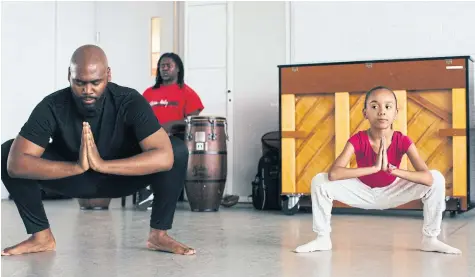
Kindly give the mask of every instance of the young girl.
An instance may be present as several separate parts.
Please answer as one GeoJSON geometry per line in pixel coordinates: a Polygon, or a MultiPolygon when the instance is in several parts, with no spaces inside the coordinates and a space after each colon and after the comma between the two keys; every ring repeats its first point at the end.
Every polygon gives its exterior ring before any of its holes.
{"type": "Polygon", "coordinates": [[[312,180],[311,187],[311,192],[313,219],[313,231],[317,233],[316,239],[295,249],[296,253],[305,252],[332,250],[330,235],[331,229],[330,222],[333,199],[351,206],[364,209],[389,209],[417,199],[422,199],[424,220],[423,224],[421,250],[455,254],[461,254],[460,250],[452,247],[438,240],[437,237],[440,233],[442,214],[445,209],[445,177],[438,171],[429,169],[419,155],[416,147],[408,137],[397,131],[392,131],[392,124],[397,114],[397,99],[393,91],[385,87],[376,87],[367,92],[363,111],[365,119],[369,120],[370,129],[358,132],[349,139],[344,149],[334,162],[328,173],[317,174],[312,180]],[[416,171],[411,171],[399,169],[400,162],[404,154],[406,153],[416,171]],[[358,168],[346,168],[353,154],[355,154],[358,168]]]}

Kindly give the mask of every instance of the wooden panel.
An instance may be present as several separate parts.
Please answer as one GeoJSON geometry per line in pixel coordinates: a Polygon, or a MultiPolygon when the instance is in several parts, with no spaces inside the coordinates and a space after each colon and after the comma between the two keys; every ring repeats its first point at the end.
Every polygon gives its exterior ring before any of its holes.
{"type": "Polygon", "coordinates": [[[308,135],[308,133],[300,131],[282,131],[281,133],[281,137],[284,138],[306,138],[308,135]]]}
{"type": "Polygon", "coordinates": [[[340,92],[335,94],[335,157],[339,156],[343,150],[350,136],[350,110],[349,92],[340,92]]]}
{"type": "Polygon", "coordinates": [[[308,136],[304,139],[297,139],[295,160],[296,162],[296,192],[309,194],[311,181],[314,176],[321,172],[327,172],[335,158],[335,99],[333,95],[307,95],[309,96],[300,97],[296,103],[296,130],[308,133],[308,136]]]}
{"type": "MultiPolygon", "coordinates": [[[[467,196],[467,148],[466,137],[461,137],[457,136],[453,138],[453,196],[467,196]]],[[[466,128],[466,89],[452,89],[452,103],[453,107],[452,128],[466,128]]]]}
{"type": "Polygon", "coordinates": [[[283,138],[282,141],[282,193],[296,193],[296,173],[295,175],[296,170],[295,155],[295,139],[291,138],[283,138]]]}
{"type": "MultiPolygon", "coordinates": [[[[351,136],[362,130],[367,130],[370,126],[368,120],[364,118],[363,111],[364,105],[365,93],[351,93],[350,96],[350,136],[351,136]]],[[[350,161],[350,168],[356,168],[357,166],[355,155],[353,155],[350,161]]]]}
{"type": "MultiPolygon", "coordinates": [[[[451,90],[441,90],[437,91],[407,91],[407,134],[412,139],[416,146],[421,157],[426,163],[430,169],[438,170],[446,177],[446,195],[451,197],[452,193],[452,142],[450,138],[439,136],[439,130],[444,129],[451,128],[451,119],[448,121],[440,116],[441,112],[448,114],[452,114],[452,103],[451,90]]],[[[411,163],[407,163],[408,170],[415,170],[411,163]]]]}
{"type": "Polygon", "coordinates": [[[451,122],[451,117],[452,117],[451,113],[439,108],[437,105],[432,103],[431,101],[435,100],[433,99],[427,99],[419,95],[415,94],[410,94],[409,93],[408,98],[422,107],[433,112],[433,115],[437,116],[446,121],[447,122],[451,122]]]}
{"type": "Polygon", "coordinates": [[[295,131],[295,95],[282,95],[281,98],[281,119],[282,131],[295,131]]]}
{"type": "MultiPolygon", "coordinates": [[[[329,168],[346,143],[349,137],[359,131],[369,129],[369,124],[362,114],[364,103],[364,93],[344,93],[305,95],[289,98],[289,103],[282,103],[290,107],[290,100],[294,104],[293,109],[295,113],[295,131],[282,131],[294,143],[287,142],[285,147],[291,147],[295,152],[285,148],[283,158],[283,171],[286,179],[283,183],[283,191],[287,193],[310,193],[310,181],[314,175],[321,172],[328,172],[329,168]],[[290,171],[294,172],[294,177],[290,177],[290,171]],[[289,178],[294,178],[293,184],[289,178]]],[[[451,117],[448,121],[440,116],[441,112],[452,115],[452,90],[439,90],[435,91],[395,91],[399,109],[398,119],[394,123],[393,127],[409,136],[414,142],[422,158],[427,164],[429,168],[439,170],[446,177],[446,196],[453,196],[453,178],[454,180],[452,149],[452,138],[439,135],[440,130],[453,129],[451,117]]],[[[405,156],[401,164],[401,168],[415,170],[405,156]]],[[[350,162],[350,167],[357,167],[354,155],[350,162]]]]}
{"type": "MultiPolygon", "coordinates": [[[[295,138],[282,138],[282,193],[291,193],[295,192],[296,187],[295,168],[295,138]]],[[[282,131],[287,132],[295,132],[295,95],[283,95],[281,98],[281,119],[282,131]]]]}
{"type": "MultiPolygon", "coordinates": [[[[375,62],[368,66],[364,63],[319,65],[310,65],[294,67],[287,67],[281,68],[281,94],[301,94],[332,93],[340,91],[360,92],[369,90],[370,88],[381,85],[387,86],[394,90],[424,90],[445,89],[461,87],[465,87],[465,70],[447,69],[446,60],[429,60],[407,61],[394,62],[390,61],[381,61],[375,62]]],[[[465,69],[465,59],[453,59],[451,66],[463,66],[465,69]]]]}
{"type": "Polygon", "coordinates": [[[439,136],[445,137],[460,136],[467,136],[467,129],[463,128],[451,128],[449,129],[440,129],[439,132],[439,136]]]}
{"type": "MultiPolygon", "coordinates": [[[[394,91],[396,95],[397,100],[398,112],[396,119],[393,124],[393,128],[395,131],[399,131],[403,133],[401,134],[407,135],[407,93],[404,89],[399,91],[394,91]]],[[[407,170],[407,155],[406,155],[402,158],[401,163],[399,168],[406,170],[407,170]]]]}

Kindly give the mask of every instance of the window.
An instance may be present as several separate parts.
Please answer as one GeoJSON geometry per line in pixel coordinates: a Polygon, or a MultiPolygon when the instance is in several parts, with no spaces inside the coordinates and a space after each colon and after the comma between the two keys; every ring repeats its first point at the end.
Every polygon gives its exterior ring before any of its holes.
{"type": "Polygon", "coordinates": [[[153,17],[151,20],[151,74],[152,76],[156,76],[157,67],[157,63],[160,57],[160,45],[161,39],[160,41],[161,33],[161,18],[157,17],[153,17]]]}

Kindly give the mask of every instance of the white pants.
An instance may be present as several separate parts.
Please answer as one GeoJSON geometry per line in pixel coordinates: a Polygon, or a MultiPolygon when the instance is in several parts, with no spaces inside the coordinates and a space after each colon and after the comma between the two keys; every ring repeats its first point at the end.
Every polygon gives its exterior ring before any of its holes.
{"type": "Polygon", "coordinates": [[[423,215],[424,219],[422,232],[425,236],[434,237],[438,236],[440,232],[443,211],[445,211],[445,178],[438,170],[430,170],[433,177],[433,185],[429,187],[397,178],[391,185],[381,188],[372,188],[366,185],[356,178],[344,180],[332,181],[328,181],[328,174],[324,173],[317,174],[312,180],[311,187],[312,208],[313,216],[313,231],[321,235],[329,234],[331,230],[330,222],[331,218],[332,202],[336,200],[353,207],[365,209],[386,209],[393,208],[413,200],[422,199],[423,205],[423,215]]]}

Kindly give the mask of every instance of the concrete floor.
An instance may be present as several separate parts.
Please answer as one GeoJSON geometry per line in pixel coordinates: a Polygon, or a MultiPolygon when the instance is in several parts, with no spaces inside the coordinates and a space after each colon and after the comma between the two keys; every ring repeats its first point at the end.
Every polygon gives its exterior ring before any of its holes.
{"type": "MultiPolygon", "coordinates": [[[[142,212],[133,210],[129,196],[127,208],[121,209],[119,199],[114,199],[109,211],[80,211],[76,200],[51,200],[44,202],[57,243],[57,252],[11,257],[1,257],[2,276],[53,276],[82,277],[107,276],[201,276],[205,277],[220,276],[255,276],[346,277],[372,276],[383,277],[458,277],[475,276],[475,211],[444,219],[441,239],[462,250],[464,255],[458,256],[420,252],[415,249],[419,242],[422,217],[421,212],[405,213],[385,213],[376,215],[360,214],[335,214],[333,218],[333,252],[298,254],[291,252],[295,247],[312,239],[314,235],[311,230],[311,214],[304,212],[289,217],[277,212],[262,212],[253,210],[250,205],[241,204],[231,208],[222,208],[218,213],[194,213],[189,211],[187,203],[179,203],[171,235],[197,249],[197,256],[189,257],[149,251],[144,248],[147,235],[150,211],[142,212]]],[[[4,200],[1,205],[1,247],[6,247],[26,238],[25,230],[13,202],[4,200]]]]}

